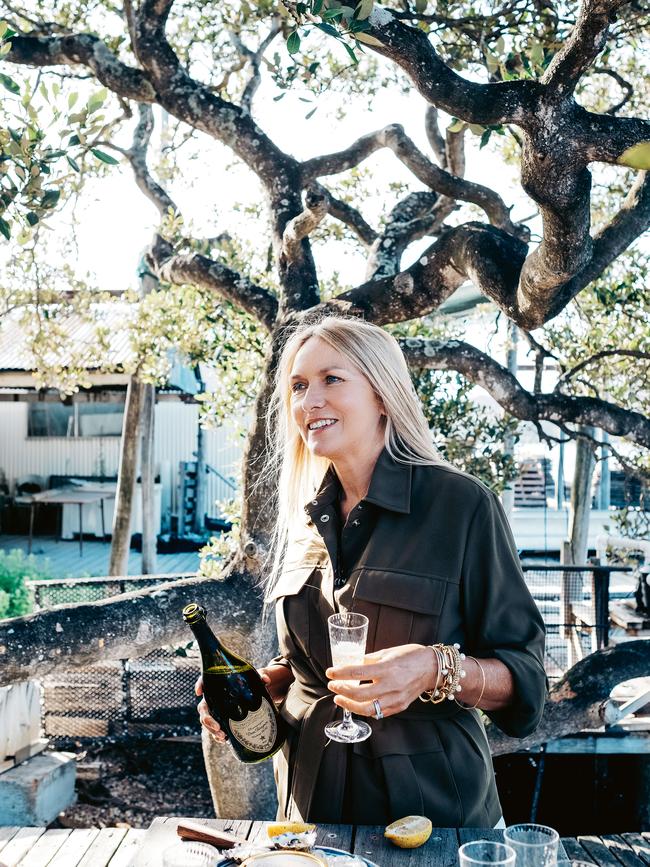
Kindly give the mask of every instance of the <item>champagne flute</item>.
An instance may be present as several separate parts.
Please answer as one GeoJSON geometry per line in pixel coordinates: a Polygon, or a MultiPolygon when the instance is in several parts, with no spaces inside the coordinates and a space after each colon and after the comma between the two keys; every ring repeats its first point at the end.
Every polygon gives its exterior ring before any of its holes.
{"type": "MultiPolygon", "coordinates": [[[[365,615],[349,612],[345,612],[329,616],[328,623],[333,668],[363,664],[367,637],[368,619],[365,615]]],[[[366,722],[353,719],[350,711],[344,709],[342,721],[330,723],[325,728],[326,735],[332,740],[342,743],[354,743],[366,740],[372,733],[370,725],[366,722]]]]}

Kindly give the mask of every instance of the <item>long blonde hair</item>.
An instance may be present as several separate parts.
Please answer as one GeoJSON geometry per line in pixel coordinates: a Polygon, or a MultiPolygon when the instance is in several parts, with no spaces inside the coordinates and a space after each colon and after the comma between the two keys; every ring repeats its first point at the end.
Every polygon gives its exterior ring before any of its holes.
{"type": "Polygon", "coordinates": [[[264,474],[272,472],[278,476],[277,517],[267,564],[272,563],[265,583],[267,600],[281,573],[292,527],[303,526],[306,519],[304,505],[312,499],[331,463],[328,459],[315,456],[307,448],[293,419],[291,407],[290,376],[297,353],[310,338],[318,337],[341,354],[364,375],[383,404],[386,415],[384,437],[386,450],[395,461],[408,464],[427,465],[445,463],[432,441],[431,433],[411,380],[406,360],[395,338],[382,328],[359,319],[328,316],[316,321],[309,320],[294,331],[283,346],[276,373],[275,386],[267,411],[267,463],[264,474]]]}

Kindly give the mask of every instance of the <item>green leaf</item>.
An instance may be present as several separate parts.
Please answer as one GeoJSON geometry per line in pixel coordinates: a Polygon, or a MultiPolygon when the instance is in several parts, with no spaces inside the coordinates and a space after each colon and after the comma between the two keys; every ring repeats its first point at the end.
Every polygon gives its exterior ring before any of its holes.
{"type": "Polygon", "coordinates": [[[332,20],[342,18],[344,13],[342,9],[339,7],[325,10],[322,17],[326,20],[332,20]]]}
{"type": "Polygon", "coordinates": [[[486,129],[481,136],[480,144],[479,149],[482,149],[488,142],[490,138],[492,131],[491,129],[486,129]]]}
{"type": "Polygon", "coordinates": [[[60,197],[60,190],[51,189],[46,191],[40,203],[41,208],[46,209],[54,208],[58,202],[60,197]]]}
{"type": "Polygon", "coordinates": [[[297,53],[300,49],[300,37],[297,31],[293,31],[289,36],[287,40],[287,49],[289,54],[293,54],[297,53]]]}
{"type": "Polygon", "coordinates": [[[6,56],[11,50],[12,46],[11,42],[7,42],[1,46],[0,49],[0,56],[6,56]]]}
{"type": "Polygon", "coordinates": [[[20,93],[20,87],[10,76],[0,73],[0,83],[9,91],[14,94],[20,93]]]}
{"type": "Polygon", "coordinates": [[[275,101],[277,102],[284,98],[285,94],[286,96],[285,91],[277,96],[273,97],[273,101],[275,101]]]}
{"type": "Polygon", "coordinates": [[[367,30],[370,25],[367,20],[357,20],[353,19],[350,23],[349,28],[350,32],[354,33],[361,32],[367,30]]]}
{"type": "Polygon", "coordinates": [[[332,25],[325,23],[319,23],[315,26],[325,33],[338,39],[340,38],[340,34],[332,25]]]}
{"type": "Polygon", "coordinates": [[[415,4],[417,12],[422,13],[426,10],[427,4],[427,0],[416,0],[416,4],[415,4]]]}
{"type": "Polygon", "coordinates": [[[310,119],[318,109],[318,106],[315,106],[314,108],[309,111],[305,117],[305,119],[310,119]]]}
{"type": "Polygon", "coordinates": [[[11,232],[9,224],[0,216],[0,233],[8,240],[10,240],[11,232]]]}
{"type": "Polygon", "coordinates": [[[69,141],[69,145],[71,146],[75,146],[79,144],[80,144],[80,139],[78,135],[75,134],[70,137],[69,141]]]}
{"type": "Polygon", "coordinates": [[[112,165],[118,165],[119,161],[113,157],[100,150],[92,148],[91,151],[94,156],[101,161],[107,164],[112,165]]]}
{"type": "Polygon", "coordinates": [[[89,114],[95,111],[100,108],[103,104],[107,96],[107,89],[102,89],[96,93],[91,96],[88,102],[87,106],[87,110],[89,114]]]}
{"type": "Polygon", "coordinates": [[[368,18],[372,11],[374,4],[374,0],[361,0],[357,6],[354,13],[356,20],[364,20],[368,18]]]}
{"type": "Polygon", "coordinates": [[[322,9],[324,0],[314,0],[313,7],[313,14],[316,15],[320,14],[321,10],[322,9]]]}
{"type": "Polygon", "coordinates": [[[357,65],[359,61],[354,51],[346,42],[342,42],[345,48],[353,63],[357,65]]]}
{"type": "Polygon", "coordinates": [[[0,39],[2,39],[9,28],[9,25],[4,21],[0,21],[0,39]]]}
{"type": "Polygon", "coordinates": [[[456,118],[452,118],[452,125],[448,126],[446,131],[452,133],[458,133],[462,131],[464,127],[464,122],[456,118]]]}
{"type": "Polygon", "coordinates": [[[537,40],[533,40],[531,47],[529,51],[530,60],[537,66],[542,66],[544,59],[544,50],[542,44],[537,40]]]}
{"type": "Polygon", "coordinates": [[[37,214],[31,211],[26,214],[26,219],[29,225],[33,227],[35,225],[39,222],[39,218],[37,214]]]}
{"type": "Polygon", "coordinates": [[[77,92],[71,92],[68,98],[68,108],[70,109],[73,107],[77,100],[79,95],[77,92]]]}
{"type": "Polygon", "coordinates": [[[72,157],[68,155],[66,157],[68,163],[76,172],[80,172],[80,168],[78,162],[72,157]]]}
{"type": "Polygon", "coordinates": [[[481,125],[477,124],[469,124],[468,127],[474,135],[482,135],[485,128],[481,125]]]}

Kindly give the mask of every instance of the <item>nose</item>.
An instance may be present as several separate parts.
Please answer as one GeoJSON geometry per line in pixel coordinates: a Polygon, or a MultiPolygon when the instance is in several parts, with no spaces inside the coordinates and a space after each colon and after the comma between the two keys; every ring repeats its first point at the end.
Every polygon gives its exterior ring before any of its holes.
{"type": "Polygon", "coordinates": [[[304,413],[309,413],[314,409],[321,408],[325,402],[323,390],[318,387],[318,384],[312,384],[307,387],[303,393],[302,405],[304,413]]]}

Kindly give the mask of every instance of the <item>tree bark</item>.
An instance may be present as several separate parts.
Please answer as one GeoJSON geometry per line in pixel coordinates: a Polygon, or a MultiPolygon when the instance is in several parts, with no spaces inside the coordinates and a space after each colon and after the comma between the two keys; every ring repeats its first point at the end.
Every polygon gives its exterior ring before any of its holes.
{"type": "Polygon", "coordinates": [[[571,668],[552,688],[546,702],[541,722],[535,732],[522,739],[511,738],[504,734],[492,724],[488,724],[488,737],[493,756],[518,750],[534,748],[549,740],[578,733],[584,729],[601,728],[606,718],[606,708],[611,691],[617,684],[630,679],[647,675],[650,665],[650,639],[640,639],[601,649],[587,656],[571,668]]]}
{"type": "Polygon", "coordinates": [[[142,384],[141,430],[141,492],[142,514],[142,564],[141,568],[143,574],[156,574],[156,552],[158,528],[155,522],[155,398],[156,390],[154,384],[142,384]]]}
{"type": "Polygon", "coordinates": [[[142,384],[135,376],[131,376],[127,391],[120,450],[120,456],[115,506],[113,522],[109,574],[113,576],[128,574],[128,560],[131,536],[130,529],[137,467],[138,434],[142,396],[142,384]]]}
{"type": "MultiPolygon", "coordinates": [[[[585,564],[587,556],[588,532],[592,498],[591,490],[595,461],[592,447],[585,439],[578,439],[576,443],[576,460],[569,512],[569,535],[571,564],[585,564]]],[[[584,426],[579,429],[587,436],[593,437],[594,429],[588,426],[584,426]]]]}

